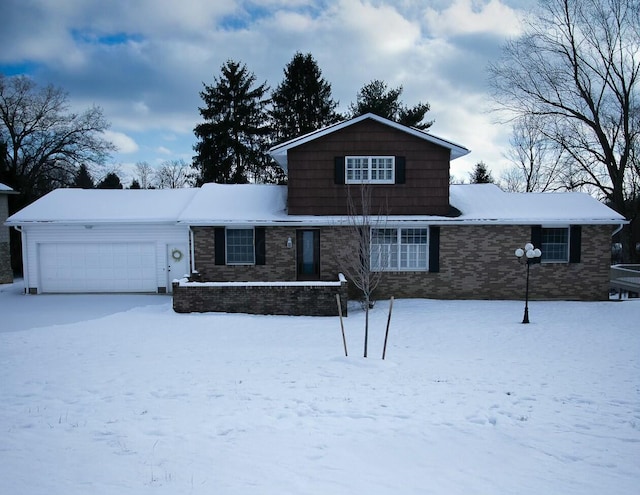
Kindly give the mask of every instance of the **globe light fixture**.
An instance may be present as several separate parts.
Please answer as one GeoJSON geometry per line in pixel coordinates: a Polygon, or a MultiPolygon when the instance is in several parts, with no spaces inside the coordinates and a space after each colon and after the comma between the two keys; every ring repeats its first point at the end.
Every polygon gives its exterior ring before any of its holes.
{"type": "Polygon", "coordinates": [[[537,262],[536,260],[540,258],[542,253],[540,249],[535,248],[533,244],[529,242],[530,243],[525,244],[524,248],[517,248],[514,253],[518,260],[522,264],[526,264],[526,282],[525,303],[524,314],[522,324],[529,324],[529,314],[528,310],[529,288],[530,265],[537,262]]]}

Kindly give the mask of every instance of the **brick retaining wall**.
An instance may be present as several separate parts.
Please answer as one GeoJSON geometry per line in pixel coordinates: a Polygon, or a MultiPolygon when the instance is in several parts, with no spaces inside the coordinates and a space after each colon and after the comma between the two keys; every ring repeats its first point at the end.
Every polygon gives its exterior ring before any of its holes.
{"type": "Polygon", "coordinates": [[[182,281],[173,283],[173,310],[179,313],[198,312],[218,312],[283,315],[338,316],[336,293],[341,297],[343,316],[347,315],[347,282],[342,278],[340,282],[281,283],[277,284],[259,283],[203,283],[182,281]]]}

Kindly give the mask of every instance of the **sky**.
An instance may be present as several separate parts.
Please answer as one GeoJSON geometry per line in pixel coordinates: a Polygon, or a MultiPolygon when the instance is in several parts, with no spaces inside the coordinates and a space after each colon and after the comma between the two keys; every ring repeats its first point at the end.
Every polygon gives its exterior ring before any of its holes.
{"type": "Polygon", "coordinates": [[[67,91],[73,110],[81,111],[95,104],[101,107],[111,126],[106,136],[119,148],[103,170],[94,170],[94,179],[115,168],[126,185],[135,169],[135,162],[145,161],[154,166],[168,160],[192,161],[196,139],[192,130],[201,120],[198,109],[203,104],[200,94],[204,84],[213,85],[223,63],[230,59],[244,63],[260,83],[265,82],[273,89],[283,81],[284,69],[296,52],[311,53],[332,89],[333,98],[339,102],[338,110],[345,113],[362,86],[375,79],[384,80],[390,88],[403,87],[402,101],[408,106],[427,101],[432,107],[426,118],[436,120],[429,132],[471,149],[470,154],[451,163],[453,176],[465,180],[475,164],[483,160],[496,177],[510,163],[504,156],[509,144],[510,125],[497,123],[487,85],[487,64],[498,59],[504,42],[522,33],[522,19],[535,8],[536,0],[185,0],[112,0],[106,3],[89,0],[3,0],[1,8],[4,29],[0,30],[0,72],[6,75],[26,74],[42,85],[50,83],[67,91]]]}

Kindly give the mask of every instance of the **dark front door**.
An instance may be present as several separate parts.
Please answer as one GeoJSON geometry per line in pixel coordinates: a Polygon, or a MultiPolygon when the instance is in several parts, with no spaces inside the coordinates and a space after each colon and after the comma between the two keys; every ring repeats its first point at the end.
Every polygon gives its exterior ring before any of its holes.
{"type": "Polygon", "coordinates": [[[297,250],[297,276],[298,280],[320,280],[319,239],[319,230],[297,230],[297,240],[296,244],[297,250]]]}

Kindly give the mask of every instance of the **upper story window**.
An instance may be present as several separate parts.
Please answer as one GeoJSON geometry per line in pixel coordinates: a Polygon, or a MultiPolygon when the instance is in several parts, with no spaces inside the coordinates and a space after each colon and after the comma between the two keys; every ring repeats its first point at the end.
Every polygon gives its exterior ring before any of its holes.
{"type": "Polygon", "coordinates": [[[371,269],[376,270],[397,270],[401,271],[422,270],[427,270],[428,266],[429,246],[429,228],[389,228],[377,229],[373,228],[371,232],[371,269]]]}
{"type": "Polygon", "coordinates": [[[363,183],[380,184],[393,184],[395,181],[395,157],[391,156],[347,156],[345,159],[345,184],[359,184],[363,183]]]}
{"type": "Polygon", "coordinates": [[[245,264],[250,265],[255,263],[254,232],[254,228],[246,229],[238,229],[226,228],[226,263],[231,265],[234,264],[245,264]]]}
{"type": "Polygon", "coordinates": [[[565,263],[569,261],[569,227],[551,228],[542,227],[541,249],[542,253],[541,262],[563,262],[565,263]]]}

